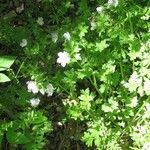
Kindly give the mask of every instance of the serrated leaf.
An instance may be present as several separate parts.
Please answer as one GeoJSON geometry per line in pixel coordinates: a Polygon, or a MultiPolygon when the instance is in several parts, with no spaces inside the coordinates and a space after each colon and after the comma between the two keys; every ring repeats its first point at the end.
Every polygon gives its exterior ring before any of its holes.
{"type": "Polygon", "coordinates": [[[6,74],[1,73],[0,74],[0,82],[7,82],[11,80],[5,75],[6,74]]]}
{"type": "Polygon", "coordinates": [[[107,42],[107,40],[103,40],[99,43],[96,43],[96,49],[94,50],[102,52],[103,50],[109,46],[106,42],[107,42]]]}
{"type": "Polygon", "coordinates": [[[0,56],[0,71],[3,71],[9,68],[10,68],[10,66],[14,63],[15,59],[15,57],[11,56],[0,56]]]}

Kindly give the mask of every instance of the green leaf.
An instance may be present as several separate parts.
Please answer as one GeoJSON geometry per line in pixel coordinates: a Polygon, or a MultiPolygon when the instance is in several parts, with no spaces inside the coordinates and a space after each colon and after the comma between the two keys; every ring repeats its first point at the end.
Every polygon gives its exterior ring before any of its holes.
{"type": "Polygon", "coordinates": [[[6,69],[10,68],[10,66],[14,63],[15,59],[15,57],[11,56],[0,56],[0,71],[6,70],[6,69]]]}
{"type": "Polygon", "coordinates": [[[9,143],[18,144],[25,144],[31,142],[31,135],[26,133],[18,132],[17,131],[15,132],[14,130],[10,129],[9,131],[8,129],[7,136],[7,141],[8,139],[9,143]]]}
{"type": "Polygon", "coordinates": [[[6,74],[1,73],[0,74],[0,82],[7,82],[11,80],[5,75],[6,74]]]}

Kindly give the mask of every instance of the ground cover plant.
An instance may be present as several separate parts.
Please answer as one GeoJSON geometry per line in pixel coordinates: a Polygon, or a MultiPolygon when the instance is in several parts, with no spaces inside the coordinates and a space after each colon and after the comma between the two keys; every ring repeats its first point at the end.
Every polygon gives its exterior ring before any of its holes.
{"type": "Polygon", "coordinates": [[[0,5],[0,144],[0,149],[5,150],[130,150],[150,150],[150,26],[149,22],[150,16],[150,2],[146,0],[75,0],[13,0],[1,0],[0,5]]]}

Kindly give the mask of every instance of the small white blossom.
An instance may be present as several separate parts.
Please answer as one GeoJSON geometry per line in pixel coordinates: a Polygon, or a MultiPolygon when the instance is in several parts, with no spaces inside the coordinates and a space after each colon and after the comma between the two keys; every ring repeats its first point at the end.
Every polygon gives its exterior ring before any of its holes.
{"type": "Polygon", "coordinates": [[[55,44],[57,42],[58,38],[58,33],[57,32],[54,32],[50,35],[52,36],[52,40],[55,44]]]}
{"type": "Polygon", "coordinates": [[[115,8],[118,4],[118,0],[108,0],[108,5],[110,6],[114,6],[115,8]]]}
{"type": "Polygon", "coordinates": [[[36,82],[34,81],[29,81],[25,84],[27,84],[27,87],[29,92],[33,92],[35,94],[36,92],[37,94],[39,90],[36,82]]]}
{"type": "Polygon", "coordinates": [[[43,96],[45,93],[45,88],[43,87],[39,89],[39,91],[43,96]]]}
{"type": "Polygon", "coordinates": [[[39,91],[42,95],[47,94],[48,98],[50,95],[51,97],[54,91],[54,86],[53,88],[52,84],[48,84],[46,88],[42,86],[39,90],[39,91]]]}
{"type": "Polygon", "coordinates": [[[26,39],[22,39],[21,43],[20,44],[21,47],[25,47],[27,44],[27,40],[26,39]]]}
{"type": "Polygon", "coordinates": [[[37,107],[39,105],[40,101],[40,99],[38,98],[32,98],[31,100],[30,98],[30,103],[32,107],[37,107]]]}
{"type": "Polygon", "coordinates": [[[67,32],[63,34],[63,37],[67,40],[69,41],[71,37],[69,32],[67,32]]]}
{"type": "Polygon", "coordinates": [[[100,13],[103,11],[103,7],[101,6],[100,6],[96,8],[96,10],[99,14],[100,13]]]}
{"type": "Polygon", "coordinates": [[[64,125],[60,122],[58,122],[57,124],[58,126],[62,126],[64,125]]]}
{"type": "Polygon", "coordinates": [[[44,21],[42,17],[38,17],[37,22],[38,24],[42,26],[43,24],[44,26],[44,21]]]}
{"type": "Polygon", "coordinates": [[[58,54],[57,63],[60,63],[62,67],[65,67],[67,63],[68,63],[70,62],[70,58],[68,53],[66,52],[59,52],[58,54]]]}
{"type": "Polygon", "coordinates": [[[77,60],[81,60],[81,58],[80,53],[79,53],[75,54],[76,61],[77,60]]]}
{"type": "Polygon", "coordinates": [[[89,29],[94,30],[96,29],[96,23],[94,21],[91,21],[90,25],[91,23],[91,28],[89,29]]]}
{"type": "Polygon", "coordinates": [[[16,12],[21,13],[24,9],[24,4],[20,4],[22,5],[19,7],[17,7],[16,12]]]}
{"type": "Polygon", "coordinates": [[[48,85],[45,91],[46,92],[48,97],[51,96],[52,96],[52,95],[54,91],[54,86],[53,88],[52,84],[48,84],[48,85]]]}

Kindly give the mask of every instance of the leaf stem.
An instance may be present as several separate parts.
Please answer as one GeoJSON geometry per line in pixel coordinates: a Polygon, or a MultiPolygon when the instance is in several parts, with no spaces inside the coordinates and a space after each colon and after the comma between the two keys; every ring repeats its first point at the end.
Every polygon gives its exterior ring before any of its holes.
{"type": "Polygon", "coordinates": [[[119,138],[120,139],[125,133],[132,125],[136,119],[137,117],[143,109],[144,108],[146,103],[150,100],[150,97],[145,100],[147,101],[145,101],[137,112],[132,120],[122,132],[119,138]]]}
{"type": "Polygon", "coordinates": [[[93,75],[93,82],[91,78],[89,78],[89,79],[91,83],[94,87],[100,96],[101,97],[103,98],[102,95],[99,90],[98,87],[95,75],[93,75]]]}

